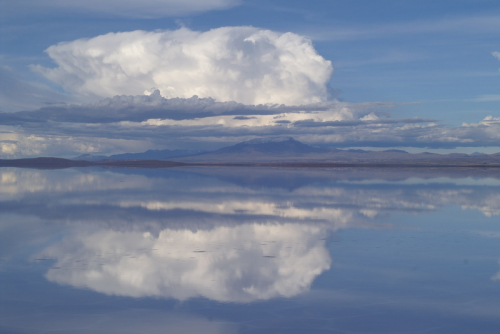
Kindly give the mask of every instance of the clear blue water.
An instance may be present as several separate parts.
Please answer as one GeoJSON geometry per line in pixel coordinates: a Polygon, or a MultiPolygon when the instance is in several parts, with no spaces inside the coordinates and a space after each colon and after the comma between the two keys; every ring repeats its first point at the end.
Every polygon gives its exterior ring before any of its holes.
{"type": "Polygon", "coordinates": [[[83,169],[43,170],[0,168],[0,333],[499,333],[500,322],[500,173],[496,171],[350,169],[202,168],[168,169],[83,169]]]}

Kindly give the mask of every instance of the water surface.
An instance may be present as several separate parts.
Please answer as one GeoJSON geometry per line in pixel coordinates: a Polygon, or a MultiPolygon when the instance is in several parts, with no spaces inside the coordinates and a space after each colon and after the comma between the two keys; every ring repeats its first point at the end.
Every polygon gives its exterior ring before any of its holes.
{"type": "Polygon", "coordinates": [[[480,170],[297,169],[258,168],[90,169],[43,170],[0,168],[0,333],[483,333],[496,333],[500,325],[500,178],[496,171],[480,170]]]}

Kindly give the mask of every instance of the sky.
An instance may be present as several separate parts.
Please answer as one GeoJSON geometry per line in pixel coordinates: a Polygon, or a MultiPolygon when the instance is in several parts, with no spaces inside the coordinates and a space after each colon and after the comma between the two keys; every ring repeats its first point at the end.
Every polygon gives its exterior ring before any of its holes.
{"type": "Polygon", "coordinates": [[[340,148],[405,149],[411,152],[478,152],[492,153],[500,151],[500,2],[485,0],[423,1],[355,0],[351,1],[213,0],[91,0],[84,2],[57,0],[0,0],[0,158],[44,156],[73,157],[82,154],[112,154],[159,149],[215,149],[258,137],[286,135],[308,144],[340,148]]]}

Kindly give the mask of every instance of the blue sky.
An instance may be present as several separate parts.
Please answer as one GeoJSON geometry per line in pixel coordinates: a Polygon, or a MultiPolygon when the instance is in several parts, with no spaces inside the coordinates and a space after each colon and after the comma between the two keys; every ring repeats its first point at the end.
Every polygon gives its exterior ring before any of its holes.
{"type": "MultiPolygon", "coordinates": [[[[218,50],[217,39],[240,34],[235,40],[263,31],[272,31],[277,41],[283,33],[293,32],[294,53],[308,40],[321,61],[298,62],[305,70],[287,70],[276,75],[292,74],[283,85],[295,99],[276,91],[266,98],[241,91],[245,86],[236,86],[231,95],[216,91],[207,72],[196,91],[192,81],[180,82],[173,76],[199,78],[199,73],[168,70],[159,91],[164,98],[188,98],[193,90],[201,98],[213,97],[217,102],[235,101],[247,105],[262,103],[305,104],[338,100],[337,104],[321,111],[323,116],[311,117],[316,123],[360,119],[374,123],[375,117],[399,120],[418,118],[435,129],[416,136],[414,127],[408,136],[404,127],[386,128],[383,137],[373,137],[380,129],[356,127],[339,132],[338,127],[309,132],[268,128],[270,123],[244,124],[245,130],[208,128],[211,123],[231,127],[226,119],[197,119],[189,124],[155,121],[159,132],[172,132],[171,138],[147,136],[127,119],[120,120],[122,128],[111,137],[109,127],[88,131],[88,123],[77,122],[68,131],[68,124],[34,126],[32,122],[5,123],[0,131],[1,157],[49,154],[64,156],[76,153],[115,153],[153,148],[175,148],[201,146],[214,148],[254,137],[283,133],[313,144],[356,147],[413,147],[417,150],[451,149],[465,152],[479,150],[486,152],[498,152],[500,121],[500,56],[493,54],[500,51],[500,4],[496,1],[246,1],[231,0],[187,1],[166,0],[130,1],[89,1],[84,4],[61,0],[36,1],[32,0],[6,1],[1,3],[0,110],[7,112],[43,111],[48,105],[61,102],[87,105],[90,110],[97,101],[116,95],[141,95],[145,89],[121,89],[130,86],[128,81],[121,86],[116,85],[116,79],[100,81],[98,86],[90,87],[94,81],[71,73],[61,73],[70,63],[84,73],[89,59],[79,57],[96,44],[76,45],[75,41],[82,38],[91,39],[113,32],[131,32],[140,30],[145,33],[134,37],[135,44],[147,38],[147,32],[174,31],[180,29],[202,33],[222,27],[252,26],[258,30],[243,33],[231,28],[226,35],[220,32],[200,36],[211,45],[209,55],[218,50]],[[203,138],[187,135],[201,126],[208,131],[203,138]],[[55,46],[62,42],[71,42],[69,52],[55,46]],[[170,131],[172,126],[183,127],[183,134],[170,131]],[[26,139],[31,136],[37,137],[36,145],[26,139]],[[462,126],[464,122],[472,125],[474,131],[462,126]],[[166,94],[164,86],[176,88],[166,94]],[[309,80],[304,91],[304,74],[309,80]],[[320,78],[320,69],[328,80],[320,78]],[[342,108],[351,110],[347,117],[342,108]],[[71,147],[60,142],[74,142],[71,147]],[[116,86],[106,87],[104,81],[116,86]],[[45,52],[51,45],[53,52],[45,52]],[[175,80],[175,87],[168,80],[175,80]]],[[[265,74],[284,66],[278,63],[263,69],[256,60],[241,73],[238,81],[257,80],[252,72],[265,74]]],[[[272,110],[274,114],[293,124],[311,118],[283,116],[283,110],[272,110]]],[[[113,45],[131,36],[109,36],[104,45],[113,45]]],[[[235,50],[239,44],[229,41],[224,50],[235,50]]],[[[286,53],[281,42],[271,42],[272,46],[286,53]]],[[[173,37],[158,35],[153,38],[179,40],[179,34],[173,37]]],[[[244,57],[254,57],[256,49],[247,54],[243,47],[244,57]]],[[[159,56],[152,48],[147,51],[150,56],[159,56]]],[[[311,52],[306,50],[300,57],[309,57],[311,52]]],[[[151,73],[165,69],[156,65],[151,73]]],[[[57,112],[71,114],[69,108],[57,112]]],[[[170,50],[164,45],[162,56],[170,50]]],[[[105,52],[113,53],[111,46],[105,52]]]]}

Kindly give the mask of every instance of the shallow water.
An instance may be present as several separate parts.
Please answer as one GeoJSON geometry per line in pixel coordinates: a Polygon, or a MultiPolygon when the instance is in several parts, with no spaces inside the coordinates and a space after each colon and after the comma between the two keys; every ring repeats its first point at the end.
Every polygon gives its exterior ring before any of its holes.
{"type": "Polygon", "coordinates": [[[497,333],[500,323],[500,178],[496,171],[444,170],[221,168],[129,169],[89,169],[43,170],[0,168],[0,333],[497,333]]]}

